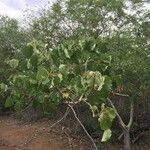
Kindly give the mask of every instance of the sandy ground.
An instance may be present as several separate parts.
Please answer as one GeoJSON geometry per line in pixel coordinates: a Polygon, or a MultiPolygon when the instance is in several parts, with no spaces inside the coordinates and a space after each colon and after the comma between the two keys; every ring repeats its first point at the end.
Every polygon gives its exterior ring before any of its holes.
{"type": "MultiPolygon", "coordinates": [[[[79,134],[72,134],[69,129],[66,128],[61,125],[59,127],[59,125],[51,129],[50,127],[54,122],[52,123],[46,119],[39,120],[35,122],[29,123],[22,122],[11,117],[0,117],[0,150],[94,150],[92,143],[91,143],[85,135],[79,134]]],[[[122,150],[120,146],[117,144],[106,144],[105,146],[100,148],[100,150],[122,150]]],[[[146,145],[134,145],[132,149],[133,150],[150,150],[150,146],[146,145]]],[[[72,130],[76,130],[75,126],[72,126],[72,130]]]]}
{"type": "Polygon", "coordinates": [[[11,118],[5,117],[0,117],[0,150],[86,150],[85,141],[77,138],[78,137],[75,138],[67,133],[64,128],[58,129],[51,129],[50,131],[50,123],[47,121],[41,120],[34,123],[22,123],[19,121],[11,118]]]}

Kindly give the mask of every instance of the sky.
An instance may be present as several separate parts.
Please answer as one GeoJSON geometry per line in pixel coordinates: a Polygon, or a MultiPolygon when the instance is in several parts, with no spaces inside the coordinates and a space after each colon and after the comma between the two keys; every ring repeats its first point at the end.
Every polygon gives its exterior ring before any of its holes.
{"type": "MultiPolygon", "coordinates": [[[[23,10],[26,10],[27,8],[35,11],[40,8],[48,4],[48,1],[51,5],[55,0],[0,0],[0,15],[7,15],[12,18],[14,18],[20,20],[23,18],[23,10]]],[[[150,3],[147,3],[145,7],[145,9],[146,9],[150,10],[150,3]]]]}
{"type": "Polygon", "coordinates": [[[48,2],[51,3],[56,0],[0,0],[0,14],[3,15],[7,15],[12,18],[19,19],[23,18],[23,10],[27,9],[28,7],[28,9],[37,10],[37,9],[42,7],[48,4],[48,2]]]}

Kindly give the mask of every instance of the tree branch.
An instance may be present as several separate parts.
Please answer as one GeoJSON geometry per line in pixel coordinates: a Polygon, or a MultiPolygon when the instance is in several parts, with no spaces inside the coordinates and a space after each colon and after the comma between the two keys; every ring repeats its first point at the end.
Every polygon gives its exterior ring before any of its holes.
{"type": "Polygon", "coordinates": [[[133,100],[131,100],[130,111],[130,119],[128,125],[126,126],[130,129],[133,122],[134,107],[133,100]]]}
{"type": "Polygon", "coordinates": [[[108,98],[107,99],[108,101],[111,105],[115,112],[120,123],[121,127],[125,128],[126,126],[118,112],[112,101],[108,98]]]}
{"type": "Polygon", "coordinates": [[[87,135],[93,144],[95,148],[95,150],[99,150],[98,149],[93,139],[87,131],[84,126],[81,122],[77,116],[77,115],[74,109],[71,105],[68,104],[68,105],[72,111],[76,119],[79,123],[80,124],[84,131],[87,135]]]}
{"type": "Polygon", "coordinates": [[[58,124],[64,119],[66,118],[69,113],[70,110],[69,109],[68,107],[65,113],[61,119],[60,119],[49,127],[51,128],[58,124]]]}
{"type": "Polygon", "coordinates": [[[128,97],[130,96],[128,95],[119,93],[115,93],[113,92],[111,93],[117,96],[128,97]]]}

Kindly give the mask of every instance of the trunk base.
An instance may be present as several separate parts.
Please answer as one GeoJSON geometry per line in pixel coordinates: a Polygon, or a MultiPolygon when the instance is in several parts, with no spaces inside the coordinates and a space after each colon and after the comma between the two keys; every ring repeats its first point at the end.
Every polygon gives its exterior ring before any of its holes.
{"type": "Polygon", "coordinates": [[[130,139],[130,135],[129,131],[130,133],[129,129],[125,129],[123,130],[124,138],[124,150],[131,150],[130,139]]]}

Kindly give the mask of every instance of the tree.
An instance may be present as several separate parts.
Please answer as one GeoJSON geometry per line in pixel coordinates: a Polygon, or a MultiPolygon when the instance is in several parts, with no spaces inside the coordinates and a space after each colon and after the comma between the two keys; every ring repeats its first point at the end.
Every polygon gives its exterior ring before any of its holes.
{"type": "MultiPolygon", "coordinates": [[[[5,16],[0,16],[0,83],[4,83],[7,84],[7,80],[9,76],[13,73],[10,68],[5,62],[6,61],[13,58],[18,57],[19,52],[20,50],[25,44],[28,40],[27,33],[26,35],[25,30],[20,28],[18,24],[17,20],[11,19],[9,17],[5,16]]],[[[4,106],[3,105],[8,94],[2,94],[1,92],[0,97],[1,97],[0,104],[0,108],[2,108],[2,110],[4,106]]]]}
{"type": "MultiPolygon", "coordinates": [[[[22,59],[13,59],[6,62],[16,70],[19,71],[10,77],[9,86],[2,84],[1,86],[4,92],[8,88],[11,92],[11,97],[7,99],[5,105],[8,107],[15,106],[16,110],[20,110],[32,103],[34,107],[41,106],[45,112],[47,106],[55,107],[60,103],[65,103],[73,110],[73,106],[77,104],[81,101],[87,104],[93,112],[93,116],[97,116],[102,130],[104,130],[102,141],[107,141],[111,135],[111,125],[115,117],[118,117],[124,136],[124,150],[130,150],[130,130],[133,120],[133,107],[138,100],[146,94],[149,95],[149,82],[148,84],[150,71],[149,68],[149,27],[148,13],[138,12],[136,15],[128,14],[127,9],[126,1],[120,0],[113,1],[109,0],[92,0],[82,1],[68,0],[62,1],[63,0],[55,2],[51,10],[43,10],[43,11],[39,19],[33,20],[33,24],[31,27],[31,35],[39,40],[39,41],[34,40],[25,47],[19,54],[22,59]],[[127,109],[130,110],[130,116],[129,123],[126,125],[123,121],[116,107],[111,99],[112,94],[128,97],[132,105],[128,105],[127,109]],[[140,60],[139,66],[136,62],[140,60]]],[[[142,1],[133,1],[130,7],[134,6],[135,12],[138,8],[142,1]]]]}

